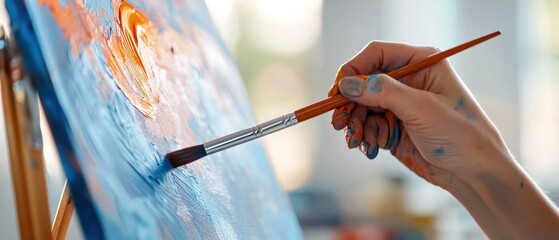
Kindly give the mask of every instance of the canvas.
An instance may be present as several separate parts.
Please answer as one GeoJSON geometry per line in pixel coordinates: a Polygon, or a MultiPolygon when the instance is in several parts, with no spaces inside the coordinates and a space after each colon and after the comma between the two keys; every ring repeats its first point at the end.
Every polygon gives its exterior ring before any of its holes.
{"type": "Polygon", "coordinates": [[[301,231],[288,201],[275,180],[264,150],[259,142],[251,142],[213,155],[189,165],[173,169],[162,158],[169,151],[201,143],[255,124],[241,78],[229,53],[213,27],[203,0],[147,1],[16,0],[6,2],[15,39],[20,47],[25,65],[38,92],[58,149],[85,236],[92,239],[296,239],[301,237],[301,231]]]}

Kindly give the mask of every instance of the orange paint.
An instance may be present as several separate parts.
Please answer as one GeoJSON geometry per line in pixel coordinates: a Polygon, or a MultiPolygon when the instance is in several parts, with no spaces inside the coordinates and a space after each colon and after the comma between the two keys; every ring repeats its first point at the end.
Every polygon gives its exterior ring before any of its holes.
{"type": "Polygon", "coordinates": [[[144,58],[155,58],[154,54],[147,54],[143,57],[140,53],[140,47],[149,47],[151,42],[157,40],[157,34],[154,26],[148,18],[128,3],[122,2],[119,8],[119,31],[111,35],[108,41],[108,51],[105,51],[105,55],[109,68],[114,75],[117,83],[125,95],[136,108],[145,116],[152,119],[155,113],[156,106],[159,102],[159,92],[157,80],[153,74],[152,66],[144,63],[144,58]]]}
{"type": "MultiPolygon", "coordinates": [[[[105,40],[103,24],[99,23],[95,14],[87,12],[80,2],[70,2],[62,7],[57,0],[39,0],[39,3],[48,7],[61,30],[70,43],[74,54],[80,54],[89,44],[94,43],[102,44],[108,67],[113,75],[117,84],[131,103],[147,118],[153,118],[159,101],[158,79],[154,76],[153,64],[146,64],[145,62],[153,63],[157,55],[154,51],[158,38],[155,27],[149,19],[127,2],[121,2],[118,6],[118,29],[111,31],[109,38],[105,40]]],[[[102,14],[107,14],[103,10],[102,14]]]]}
{"type": "Polygon", "coordinates": [[[64,33],[66,38],[70,41],[73,53],[78,54],[81,47],[91,41],[95,33],[91,32],[95,29],[95,25],[101,26],[97,23],[96,25],[90,15],[87,14],[82,4],[69,4],[65,6],[60,5],[57,0],[39,0],[39,3],[48,7],[58,25],[64,33]],[[79,14],[74,14],[75,11],[79,14]]]}
{"type": "MultiPolygon", "coordinates": [[[[100,88],[91,91],[100,91],[102,99],[108,101],[114,94],[114,83],[120,89],[127,100],[140,114],[134,115],[135,124],[144,128],[145,132],[150,134],[152,139],[157,139],[162,142],[172,139],[182,146],[197,144],[195,135],[190,128],[182,127],[196,114],[191,108],[182,106],[185,94],[198,91],[191,82],[201,77],[209,81],[214,81],[212,71],[204,68],[217,51],[207,51],[207,46],[214,46],[213,38],[206,30],[188,22],[179,22],[180,32],[171,27],[165,15],[159,12],[149,17],[140,12],[127,2],[112,1],[109,9],[90,9],[80,0],[59,1],[55,0],[36,0],[49,10],[63,35],[71,46],[72,52],[77,58],[68,63],[79,62],[93,68],[98,74],[100,88]],[[195,73],[192,68],[200,70],[195,73]]],[[[218,107],[222,109],[231,109],[228,105],[233,103],[217,98],[218,107]]],[[[196,103],[201,101],[198,95],[193,94],[188,97],[188,102],[196,103]]],[[[223,93],[216,88],[207,93],[219,95],[223,93]]],[[[74,65],[68,67],[80,71],[74,65]]]]}
{"type": "Polygon", "coordinates": [[[384,118],[387,120],[388,124],[388,137],[387,142],[385,148],[390,148],[393,146],[397,145],[399,143],[396,143],[395,134],[396,130],[395,129],[396,120],[395,116],[391,111],[387,110],[384,114],[384,118]]]}
{"type": "Polygon", "coordinates": [[[395,156],[408,168],[419,176],[420,176],[426,179],[430,179],[431,175],[431,171],[430,170],[427,162],[419,155],[409,156],[410,152],[409,149],[402,150],[404,151],[403,153],[399,146],[397,147],[395,151],[395,156]]]}

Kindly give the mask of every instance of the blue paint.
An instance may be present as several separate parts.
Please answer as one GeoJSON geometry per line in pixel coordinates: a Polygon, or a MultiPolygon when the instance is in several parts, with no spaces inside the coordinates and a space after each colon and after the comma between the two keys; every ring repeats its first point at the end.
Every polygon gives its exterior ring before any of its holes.
{"type": "Polygon", "coordinates": [[[356,146],[360,143],[358,141],[354,139],[352,142],[354,147],[355,146],[356,146]]]}
{"type": "Polygon", "coordinates": [[[111,29],[115,29],[117,23],[113,20],[111,16],[114,16],[113,8],[111,5],[111,1],[83,1],[84,7],[85,9],[94,11],[97,9],[104,9],[105,14],[97,14],[96,18],[105,26],[105,31],[104,33],[106,37],[108,37],[110,33],[111,29]]]}
{"type": "Polygon", "coordinates": [[[433,156],[438,157],[444,156],[445,153],[444,148],[440,147],[433,149],[432,154],[433,156]]]}
{"type": "Polygon", "coordinates": [[[377,143],[374,148],[368,152],[368,153],[367,157],[372,160],[373,159],[377,157],[379,150],[379,146],[377,143]]]}
{"type": "Polygon", "coordinates": [[[395,147],[396,146],[399,144],[400,134],[399,126],[400,122],[398,118],[396,116],[395,119],[394,134],[393,139],[394,139],[393,143],[395,147]]]}
{"type": "Polygon", "coordinates": [[[467,119],[470,121],[476,121],[476,118],[474,114],[465,107],[465,101],[463,97],[459,97],[456,102],[454,109],[456,111],[460,112],[465,115],[466,119],[467,119]]]}
{"type": "Polygon", "coordinates": [[[368,79],[367,80],[367,86],[368,86],[370,91],[374,92],[378,92],[382,90],[383,82],[383,80],[377,78],[377,75],[369,75],[368,79]]]}
{"type": "MultiPolygon", "coordinates": [[[[203,2],[199,0],[185,0],[183,4],[175,4],[171,1],[134,1],[133,4],[155,19],[171,19],[167,26],[165,21],[154,22],[159,31],[181,28],[181,41],[197,54],[186,56],[176,48],[175,57],[182,57],[181,75],[168,69],[167,74],[178,74],[177,79],[169,76],[160,87],[162,92],[155,119],[147,119],[132,106],[115,82],[115,76],[108,70],[102,44],[94,42],[82,45],[93,54],[73,53],[68,40],[54,22],[48,8],[33,1],[6,1],[15,38],[20,46],[25,66],[31,75],[33,84],[37,89],[53,134],[70,187],[84,235],[89,239],[273,239],[297,239],[302,237],[299,225],[285,195],[276,182],[262,146],[256,141],[212,155],[187,167],[172,169],[163,157],[169,151],[203,142],[255,124],[240,76],[221,40],[217,38],[203,2]]],[[[94,12],[106,30],[116,25],[113,9],[105,9],[108,15],[102,16],[101,11],[110,1],[101,2],[85,1],[85,9],[94,12]]]]}
{"type": "Polygon", "coordinates": [[[94,206],[89,200],[89,195],[85,179],[77,162],[77,157],[73,149],[75,143],[72,141],[71,134],[72,130],[65,115],[61,114],[63,111],[55,92],[47,67],[44,61],[44,57],[40,47],[38,38],[33,28],[29,12],[23,0],[6,1],[6,9],[10,17],[10,26],[13,35],[19,46],[26,46],[19,49],[23,57],[23,63],[27,72],[30,76],[33,87],[37,90],[54,138],[56,139],[55,143],[58,150],[60,159],[68,181],[76,208],[79,212],[78,216],[82,225],[89,226],[83,229],[85,235],[93,239],[102,239],[104,235],[99,219],[94,218],[95,212],[94,206]]]}
{"type": "Polygon", "coordinates": [[[463,97],[459,97],[456,102],[454,109],[455,111],[459,111],[463,109],[464,109],[465,105],[465,103],[463,97]]]}
{"type": "Polygon", "coordinates": [[[372,74],[368,76],[367,80],[367,84],[368,86],[371,82],[373,80],[377,78],[377,75],[376,74],[372,74]]]}

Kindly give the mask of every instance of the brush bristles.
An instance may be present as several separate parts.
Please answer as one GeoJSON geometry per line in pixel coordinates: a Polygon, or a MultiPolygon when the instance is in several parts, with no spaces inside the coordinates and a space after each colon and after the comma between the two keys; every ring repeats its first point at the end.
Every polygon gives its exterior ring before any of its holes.
{"type": "Polygon", "coordinates": [[[178,150],[168,153],[165,157],[174,168],[193,162],[207,155],[207,154],[203,145],[196,145],[198,146],[194,146],[178,150]]]}

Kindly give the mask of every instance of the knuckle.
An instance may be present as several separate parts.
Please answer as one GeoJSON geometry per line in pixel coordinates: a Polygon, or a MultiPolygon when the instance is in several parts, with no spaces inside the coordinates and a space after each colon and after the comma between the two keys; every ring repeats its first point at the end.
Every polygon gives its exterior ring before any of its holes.
{"type": "Polygon", "coordinates": [[[366,48],[373,48],[377,47],[380,43],[379,41],[375,40],[371,41],[366,45],[366,48]]]}
{"type": "Polygon", "coordinates": [[[352,63],[353,59],[345,63],[341,66],[340,67],[336,76],[336,83],[338,83],[343,77],[348,76],[355,75],[356,73],[354,68],[352,65],[352,63]]]}
{"type": "Polygon", "coordinates": [[[443,51],[439,48],[430,46],[428,47],[424,47],[424,51],[430,54],[432,54],[437,53],[443,51]]]}
{"type": "Polygon", "coordinates": [[[339,75],[340,73],[343,77],[344,76],[350,72],[351,68],[349,64],[349,62],[347,62],[340,66],[339,71],[338,69],[339,75]]]}

